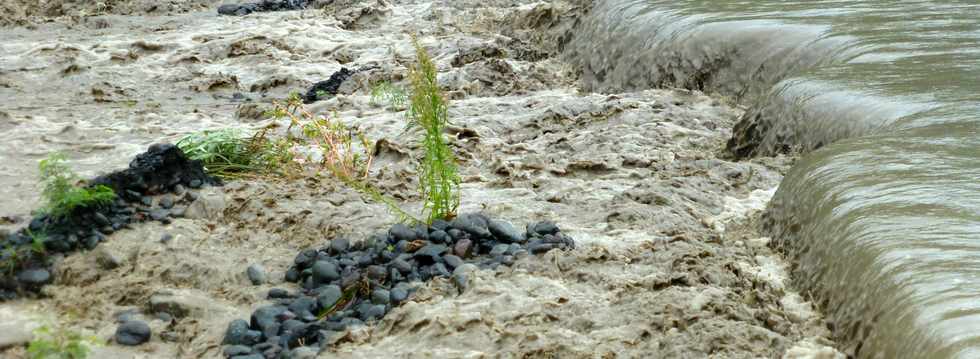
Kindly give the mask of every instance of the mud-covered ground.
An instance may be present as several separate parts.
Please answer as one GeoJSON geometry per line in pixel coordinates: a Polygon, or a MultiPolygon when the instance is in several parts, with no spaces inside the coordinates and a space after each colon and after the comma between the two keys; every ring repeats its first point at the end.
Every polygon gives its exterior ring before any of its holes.
{"type": "MultiPolygon", "coordinates": [[[[168,1],[166,10],[144,8],[146,1],[115,1],[96,16],[63,2],[54,13],[13,12],[3,22],[19,26],[0,29],[0,61],[0,194],[5,198],[1,214],[8,229],[22,224],[37,201],[34,165],[47,151],[67,151],[82,174],[91,175],[122,167],[150,143],[172,140],[192,131],[228,127],[257,128],[273,124],[260,115],[271,101],[325,79],[342,67],[364,70],[345,83],[337,97],[312,104],[312,111],[336,114],[383,141],[373,174],[378,184],[410,209],[419,209],[412,162],[420,153],[402,111],[372,104],[369,84],[385,80],[401,85],[414,56],[409,34],[415,32],[439,65],[441,84],[451,99],[452,139],[463,170],[463,212],[482,211],[521,225],[536,220],[553,219],[579,243],[576,250],[523,259],[513,267],[476,273],[468,290],[460,295],[448,281],[435,280],[377,324],[352,330],[322,357],[604,357],[835,357],[823,318],[789,286],[783,259],[772,253],[753,225],[790,162],[782,157],[732,163],[718,157],[740,110],[697,92],[659,90],[613,94],[587,94],[576,87],[577,72],[558,55],[560,39],[574,33],[574,16],[587,8],[560,1],[346,1],[318,2],[319,9],[220,18],[209,1],[168,1]]],[[[150,223],[117,233],[93,252],[74,254],[57,265],[57,282],[43,290],[47,298],[0,303],[0,346],[40,323],[58,323],[108,340],[93,356],[97,358],[219,358],[225,328],[232,319],[247,318],[272,287],[291,287],[281,277],[299,249],[321,245],[338,234],[361,239],[395,221],[382,205],[369,202],[323,175],[289,179],[253,179],[202,190],[189,215],[168,225],[150,223]],[[117,346],[110,341],[122,312],[146,319],[154,330],[151,342],[136,348],[117,346]],[[250,286],[244,268],[257,262],[269,271],[271,284],[250,286]],[[153,313],[163,306],[183,308],[184,315],[166,322],[153,313]]],[[[0,355],[15,358],[26,355],[16,344],[0,355]]]]}

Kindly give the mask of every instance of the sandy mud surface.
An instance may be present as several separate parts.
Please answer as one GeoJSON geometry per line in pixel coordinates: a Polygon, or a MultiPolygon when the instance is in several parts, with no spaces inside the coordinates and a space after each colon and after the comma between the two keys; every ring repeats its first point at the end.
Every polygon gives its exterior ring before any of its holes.
{"type": "MultiPolygon", "coordinates": [[[[0,31],[9,40],[0,44],[0,138],[2,211],[7,227],[21,226],[37,200],[34,165],[50,150],[68,151],[80,172],[89,176],[121,167],[150,143],[173,140],[193,131],[227,127],[256,128],[275,124],[260,115],[272,100],[305,89],[343,67],[361,70],[342,86],[339,96],[310,105],[313,111],[336,114],[383,142],[372,175],[383,189],[411,209],[419,208],[413,167],[421,149],[405,129],[405,112],[371,103],[370,84],[385,80],[401,86],[413,56],[409,34],[416,31],[440,68],[440,83],[451,99],[452,138],[463,173],[463,212],[482,211],[522,226],[535,220],[554,220],[579,243],[575,250],[527,258],[510,267],[475,272],[463,294],[446,280],[433,281],[375,325],[352,329],[319,357],[550,357],[573,358],[656,357],[753,357],[838,358],[820,314],[788,284],[785,262],[768,248],[755,223],[791,161],[783,157],[732,163],[719,157],[741,110],[696,92],[662,90],[609,94],[585,93],[576,85],[578,71],[558,57],[560,39],[573,30],[574,16],[588,8],[560,1],[329,1],[317,9],[222,18],[190,1],[159,14],[139,7],[140,1],[116,2],[119,10],[98,16],[66,16],[0,31]]],[[[96,250],[67,257],[57,265],[57,282],[43,290],[46,298],[0,303],[0,323],[11,323],[10,335],[0,335],[0,346],[41,322],[54,322],[107,339],[94,358],[220,358],[225,326],[263,304],[269,288],[290,288],[281,277],[297,252],[343,234],[359,240],[395,221],[381,204],[370,203],[327,177],[310,174],[291,179],[255,179],[204,189],[180,203],[188,215],[168,225],[149,223],[116,233],[96,250]],[[147,320],[154,332],[150,342],[136,348],[112,344],[117,318],[127,315],[147,320]],[[271,283],[252,287],[244,269],[257,262],[267,269],[271,283]]],[[[16,344],[0,354],[14,359],[26,355],[16,344]]]]}

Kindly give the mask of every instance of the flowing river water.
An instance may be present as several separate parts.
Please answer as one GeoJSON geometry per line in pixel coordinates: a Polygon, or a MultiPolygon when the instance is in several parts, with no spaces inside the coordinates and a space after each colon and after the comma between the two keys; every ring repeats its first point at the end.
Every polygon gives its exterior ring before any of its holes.
{"type": "Polygon", "coordinates": [[[980,108],[980,4],[974,1],[804,1],[609,0],[597,2],[592,13],[582,19],[575,37],[566,42],[566,52],[585,69],[587,82],[597,92],[663,86],[694,88],[731,97],[749,107],[727,149],[738,158],[797,151],[805,153],[779,187],[763,222],[776,246],[791,254],[795,279],[819,301],[845,351],[857,357],[894,358],[980,358],[980,108]]]}

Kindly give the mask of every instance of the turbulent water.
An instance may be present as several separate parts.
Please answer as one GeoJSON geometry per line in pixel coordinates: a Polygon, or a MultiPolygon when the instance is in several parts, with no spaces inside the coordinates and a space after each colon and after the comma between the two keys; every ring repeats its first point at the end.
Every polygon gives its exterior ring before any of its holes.
{"type": "Polygon", "coordinates": [[[974,1],[704,1],[599,0],[591,14],[582,19],[575,37],[565,44],[566,53],[585,69],[585,77],[594,90],[611,91],[658,86],[679,86],[727,95],[749,107],[728,148],[737,158],[800,151],[806,153],[781,185],[766,215],[765,225],[777,245],[793,255],[795,277],[821,301],[835,333],[856,357],[980,357],[980,212],[980,6],[974,1]]]}

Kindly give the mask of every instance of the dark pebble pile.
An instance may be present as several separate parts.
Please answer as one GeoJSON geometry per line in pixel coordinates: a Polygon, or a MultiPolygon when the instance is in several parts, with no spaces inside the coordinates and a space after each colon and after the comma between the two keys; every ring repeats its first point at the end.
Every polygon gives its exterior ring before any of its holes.
{"type": "Polygon", "coordinates": [[[322,96],[327,95],[333,96],[337,94],[341,85],[355,73],[355,72],[345,67],[333,73],[327,80],[315,83],[307,92],[303,97],[304,104],[310,104],[323,99],[322,96]]]}
{"type": "Polygon", "coordinates": [[[347,238],[336,238],[320,250],[308,249],[299,253],[285,275],[285,281],[301,284],[301,289],[297,293],[277,288],[269,290],[268,297],[273,303],[256,309],[249,320],[236,320],[230,323],[224,340],[226,357],[240,359],[296,358],[320,351],[337,340],[345,329],[380,319],[394,307],[406,301],[420,282],[439,277],[449,278],[463,291],[468,281],[466,267],[494,268],[501,265],[511,265],[521,256],[540,254],[556,249],[574,249],[574,241],[562,233],[553,222],[530,223],[523,233],[509,223],[492,219],[480,214],[467,214],[450,221],[435,221],[431,226],[421,225],[413,227],[396,223],[387,233],[377,234],[364,241],[352,244],[347,238]]]}
{"type": "Polygon", "coordinates": [[[58,218],[41,214],[33,218],[28,227],[0,239],[0,263],[4,264],[0,271],[0,301],[12,299],[25,292],[35,292],[54,279],[50,268],[56,254],[66,254],[82,249],[92,250],[110,234],[128,227],[131,223],[153,220],[169,223],[171,217],[179,217],[184,207],[176,206],[183,201],[193,201],[194,194],[185,188],[198,188],[206,184],[219,184],[217,180],[207,175],[199,162],[188,160],[181,150],[172,144],[157,144],[150,147],[147,152],[137,155],[127,169],[98,177],[90,182],[90,186],[104,185],[112,188],[117,195],[117,199],[110,205],[78,208],[68,216],[58,218]],[[33,248],[33,235],[43,239],[43,252],[33,248]],[[151,196],[165,194],[155,206],[151,196]]]}
{"type": "Polygon", "coordinates": [[[306,9],[309,4],[310,0],[261,0],[263,1],[240,4],[226,4],[218,7],[217,12],[222,15],[237,16],[241,16],[256,12],[299,10],[306,9]]]}

